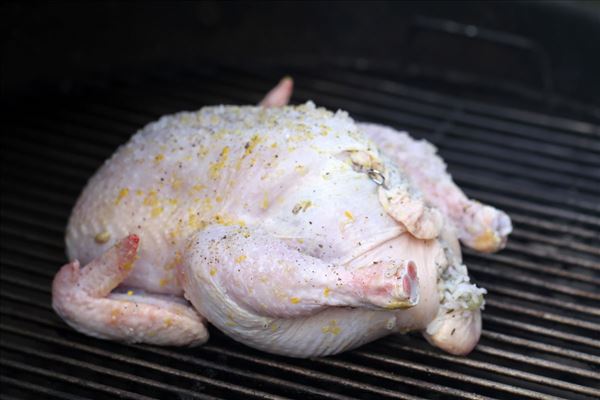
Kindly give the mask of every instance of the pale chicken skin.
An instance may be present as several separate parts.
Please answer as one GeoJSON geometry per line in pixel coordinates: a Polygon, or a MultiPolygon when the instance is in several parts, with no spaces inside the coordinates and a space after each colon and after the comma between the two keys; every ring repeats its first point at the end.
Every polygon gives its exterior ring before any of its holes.
{"type": "Polygon", "coordinates": [[[114,154],[90,180],[73,210],[66,233],[67,253],[72,262],[62,267],[53,282],[53,307],[64,320],[79,331],[99,338],[164,345],[199,345],[208,340],[207,321],[234,339],[265,351],[297,357],[308,357],[339,353],[389,334],[420,330],[431,343],[453,354],[466,354],[476,345],[480,334],[484,290],[471,284],[462,261],[458,241],[483,252],[502,248],[511,229],[509,218],[499,210],[467,199],[451,179],[433,147],[385,127],[355,123],[344,111],[332,112],[308,103],[298,106],[287,106],[293,83],[286,78],[257,106],[218,106],[164,117],[142,129],[114,154]]]}

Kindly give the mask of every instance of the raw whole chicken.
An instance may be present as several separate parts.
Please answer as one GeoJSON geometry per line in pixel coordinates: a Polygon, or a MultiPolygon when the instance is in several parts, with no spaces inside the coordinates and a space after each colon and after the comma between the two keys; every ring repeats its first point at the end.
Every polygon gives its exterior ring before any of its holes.
{"type": "Polygon", "coordinates": [[[200,345],[208,340],[207,321],[235,340],[265,351],[297,357],[312,357],[342,352],[389,334],[420,330],[429,342],[452,354],[468,354],[480,337],[484,290],[470,283],[458,241],[484,253],[503,248],[512,223],[505,213],[467,198],[453,182],[432,145],[383,126],[354,122],[345,111],[332,112],[309,103],[287,107],[293,82],[287,77],[266,96],[260,106],[214,106],[164,117],[146,126],[121,147],[90,180],[72,212],[66,234],[67,253],[72,261],[61,268],[53,282],[53,308],[74,329],[98,338],[163,345],[200,345]]]}

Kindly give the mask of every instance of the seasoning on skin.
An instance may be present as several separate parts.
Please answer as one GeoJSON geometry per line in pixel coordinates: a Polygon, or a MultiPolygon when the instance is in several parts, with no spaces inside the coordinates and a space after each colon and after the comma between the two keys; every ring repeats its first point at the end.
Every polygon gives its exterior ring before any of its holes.
{"type": "Polygon", "coordinates": [[[134,291],[132,290],[128,290],[127,293],[128,296],[132,296],[134,293],[134,291]]]}
{"type": "Polygon", "coordinates": [[[121,201],[124,198],[129,195],[129,190],[128,188],[125,188],[121,189],[115,201],[115,205],[118,205],[121,201]]]}
{"type": "Polygon", "coordinates": [[[302,165],[298,165],[294,167],[294,168],[296,172],[302,175],[306,175],[308,173],[308,169],[304,166],[302,165]]]}
{"type": "Polygon", "coordinates": [[[157,206],[161,203],[160,202],[157,197],[157,195],[155,191],[150,191],[147,195],[143,202],[144,205],[149,206],[157,206]]]}
{"type": "Polygon", "coordinates": [[[292,297],[291,299],[290,297],[290,302],[293,304],[298,304],[300,302],[300,298],[296,297],[292,297]]]}
{"type": "Polygon", "coordinates": [[[241,255],[235,259],[235,263],[238,264],[242,263],[243,261],[247,259],[247,256],[245,255],[241,255]]]}
{"type": "Polygon", "coordinates": [[[331,320],[327,326],[322,327],[321,331],[325,334],[329,333],[335,336],[337,335],[341,332],[341,328],[337,325],[337,320],[331,320]]]}
{"type": "Polygon", "coordinates": [[[196,230],[204,228],[207,224],[207,222],[203,220],[192,210],[193,211],[189,211],[188,220],[188,225],[190,229],[196,230]]]}
{"type": "Polygon", "coordinates": [[[223,169],[228,160],[230,150],[228,146],[225,146],[222,150],[219,156],[219,158],[217,162],[211,164],[209,168],[209,173],[212,179],[217,179],[219,176],[221,168],[222,169],[223,169]]]}
{"type": "Polygon", "coordinates": [[[174,258],[164,266],[164,269],[168,271],[169,270],[171,270],[178,266],[182,261],[182,256],[181,252],[177,251],[176,250],[174,258]]]}
{"type": "Polygon", "coordinates": [[[183,181],[180,179],[176,178],[172,178],[170,183],[172,188],[175,190],[179,190],[182,186],[183,185],[183,181]]]}
{"type": "Polygon", "coordinates": [[[354,221],[354,217],[352,213],[349,211],[345,211],[344,214],[350,221],[354,221]]]}
{"type": "Polygon", "coordinates": [[[312,204],[312,202],[308,200],[306,201],[302,201],[298,203],[293,207],[292,212],[293,214],[297,214],[301,211],[305,212],[312,204]]]}
{"type": "Polygon", "coordinates": [[[253,152],[254,148],[260,143],[261,139],[259,135],[253,135],[249,142],[246,143],[245,148],[244,156],[242,157],[245,157],[253,152]]]}
{"type": "Polygon", "coordinates": [[[488,228],[480,235],[475,238],[475,244],[476,248],[481,249],[493,249],[497,247],[497,243],[500,239],[492,230],[488,228]]]}
{"type": "Polygon", "coordinates": [[[107,243],[110,239],[111,236],[109,232],[108,231],[104,231],[102,232],[97,234],[94,239],[96,243],[101,244],[107,243]]]}

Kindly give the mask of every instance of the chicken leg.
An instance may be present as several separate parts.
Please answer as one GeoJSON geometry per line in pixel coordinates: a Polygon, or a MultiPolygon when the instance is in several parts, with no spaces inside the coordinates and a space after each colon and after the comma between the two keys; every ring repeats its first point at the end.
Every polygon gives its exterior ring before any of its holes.
{"type": "Polygon", "coordinates": [[[203,314],[218,325],[228,315],[217,315],[215,307],[220,308],[221,303],[234,302],[233,307],[243,307],[249,312],[268,317],[292,318],[314,314],[326,307],[336,306],[381,309],[410,308],[418,302],[418,283],[415,264],[411,261],[382,262],[362,268],[349,269],[342,265],[328,264],[317,258],[303,253],[261,229],[220,226],[209,227],[195,235],[188,250],[187,263],[180,280],[190,300],[209,297],[209,302],[198,301],[203,314]],[[203,304],[210,303],[214,306],[209,311],[203,304]]]}
{"type": "Polygon", "coordinates": [[[208,335],[203,319],[188,305],[172,296],[143,294],[135,294],[133,290],[123,293],[110,293],[131,273],[136,257],[139,240],[137,236],[131,234],[81,269],[77,260],[62,267],[53,281],[53,307],[66,322],[79,331],[96,337],[133,343],[142,342],[161,345],[198,345],[207,341],[208,335]]]}
{"type": "MultiPolygon", "coordinates": [[[[386,244],[374,256],[378,261],[355,259],[347,265],[328,264],[315,257],[300,252],[284,240],[279,239],[260,229],[217,226],[211,226],[199,232],[190,239],[182,265],[180,280],[186,298],[215,326],[236,340],[277,353],[298,356],[331,354],[353,347],[403,328],[422,329],[436,309],[434,298],[419,302],[417,270],[415,263],[408,261],[392,263],[388,253],[391,245],[386,244]]],[[[417,252],[420,261],[427,264],[423,271],[428,293],[435,288],[435,279],[431,275],[433,263],[424,249],[437,244],[417,241],[405,234],[393,248],[399,248],[405,240],[424,250],[417,252]]]]}
{"type": "Polygon", "coordinates": [[[512,230],[510,219],[505,213],[495,208],[470,199],[458,187],[446,171],[446,166],[442,159],[436,154],[436,148],[428,142],[414,140],[407,134],[388,127],[373,124],[361,123],[360,126],[364,134],[368,137],[407,174],[409,178],[422,192],[427,202],[440,210],[457,229],[458,236],[462,243],[476,250],[483,252],[494,252],[503,248],[506,243],[507,237],[512,230]]]}

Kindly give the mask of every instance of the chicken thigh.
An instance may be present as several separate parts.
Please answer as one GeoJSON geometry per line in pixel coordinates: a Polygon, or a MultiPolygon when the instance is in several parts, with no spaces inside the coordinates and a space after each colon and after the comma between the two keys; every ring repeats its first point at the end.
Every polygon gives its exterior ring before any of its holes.
{"type": "Polygon", "coordinates": [[[53,307],[64,320],[79,331],[99,338],[164,345],[199,345],[209,339],[205,324],[209,322],[234,339],[262,350],[301,358],[339,353],[389,334],[420,330],[431,343],[453,354],[467,354],[477,343],[480,333],[484,290],[472,285],[462,261],[458,239],[481,252],[501,249],[511,229],[509,218],[503,212],[467,199],[450,178],[432,146],[386,127],[356,123],[343,111],[332,112],[309,103],[287,107],[292,88],[291,79],[285,79],[267,95],[260,106],[219,106],[167,116],[145,127],[113,155],[90,180],[76,204],[68,224],[66,238],[68,257],[74,261],[62,267],[53,282],[53,307]]]}

